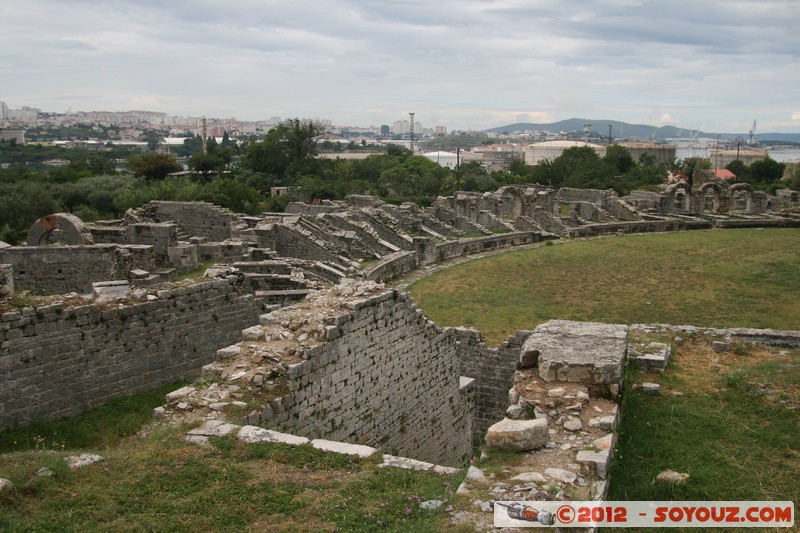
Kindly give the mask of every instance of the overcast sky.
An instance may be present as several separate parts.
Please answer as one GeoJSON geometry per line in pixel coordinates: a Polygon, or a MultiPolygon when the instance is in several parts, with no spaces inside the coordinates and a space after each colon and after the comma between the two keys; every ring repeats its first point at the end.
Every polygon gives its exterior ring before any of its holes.
{"type": "Polygon", "coordinates": [[[444,125],[451,129],[488,128],[516,122],[548,122],[575,117],[702,129],[711,132],[746,132],[758,119],[758,131],[800,132],[800,0],[486,0],[319,0],[129,0],[2,0],[0,4],[0,100],[15,109],[27,105],[54,112],[145,109],[171,114],[255,120],[276,116],[330,119],[340,125],[380,125],[407,118],[410,111],[423,126],[444,125]]]}

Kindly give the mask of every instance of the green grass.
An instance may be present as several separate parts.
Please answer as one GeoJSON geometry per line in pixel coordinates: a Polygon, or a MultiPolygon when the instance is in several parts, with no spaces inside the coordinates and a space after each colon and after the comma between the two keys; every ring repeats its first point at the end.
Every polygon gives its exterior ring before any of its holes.
{"type": "Polygon", "coordinates": [[[633,371],[627,374],[617,448],[613,461],[609,500],[786,500],[800,502],[800,400],[800,390],[795,389],[800,380],[800,349],[781,356],[776,349],[752,348],[747,355],[728,354],[721,356],[710,351],[707,340],[699,339],[679,348],[667,374],[658,378],[650,375],[647,379],[660,381],[664,390],[661,396],[645,396],[631,390],[630,385],[644,378],[633,371]],[[665,485],[652,482],[658,473],[667,469],[688,473],[690,477],[684,485],[665,485]]]}
{"type": "Polygon", "coordinates": [[[183,273],[177,275],[177,281],[180,281],[188,279],[195,279],[200,278],[204,275],[205,271],[213,265],[219,261],[213,259],[199,264],[197,268],[189,272],[183,273]]]}
{"type": "Polygon", "coordinates": [[[152,407],[161,404],[165,393],[176,388],[171,386],[154,392],[112,402],[101,408],[67,419],[2,433],[3,452],[0,456],[0,477],[12,480],[16,490],[0,494],[0,531],[320,531],[440,531],[448,529],[444,506],[437,510],[421,510],[419,503],[431,499],[450,500],[461,476],[440,476],[432,473],[377,467],[377,457],[364,460],[314,449],[309,445],[245,444],[232,437],[215,438],[205,447],[184,443],[183,436],[190,426],[145,426],[145,431],[131,436],[152,419],[152,407]],[[100,453],[106,461],[73,472],[64,465],[64,456],[85,452],[100,453]],[[43,465],[54,471],[54,477],[39,477],[34,474],[43,465]],[[36,438],[45,434],[44,443],[36,438]]]}
{"type": "Polygon", "coordinates": [[[697,231],[601,238],[510,252],[466,263],[437,273],[413,284],[409,289],[418,305],[440,326],[469,326],[480,330],[490,344],[498,344],[518,330],[531,328],[550,319],[565,319],[614,323],[644,323],[657,322],[719,327],[745,327],[795,329],[800,322],[800,298],[794,297],[800,290],[800,229],[750,229],[697,231]]]}
{"type": "Polygon", "coordinates": [[[112,400],[100,407],[74,416],[52,421],[35,421],[26,426],[7,428],[0,432],[0,454],[15,451],[76,449],[87,448],[102,449],[116,446],[125,438],[135,434],[144,424],[152,419],[152,410],[164,403],[165,394],[180,387],[183,383],[173,383],[145,393],[112,400]]]}

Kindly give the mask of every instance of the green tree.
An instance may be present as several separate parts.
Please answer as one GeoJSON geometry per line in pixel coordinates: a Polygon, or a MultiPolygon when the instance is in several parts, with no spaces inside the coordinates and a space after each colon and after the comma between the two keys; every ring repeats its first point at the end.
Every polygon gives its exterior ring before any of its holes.
{"type": "Polygon", "coordinates": [[[131,157],[129,162],[130,170],[137,176],[141,176],[149,180],[162,180],[170,173],[177,172],[183,169],[173,155],[162,153],[145,153],[131,157]]]}
{"type": "Polygon", "coordinates": [[[606,155],[603,158],[604,161],[614,166],[617,170],[619,174],[624,174],[633,168],[636,164],[627,148],[617,144],[607,147],[606,155]]]}
{"type": "Polygon", "coordinates": [[[749,170],[746,164],[740,160],[736,159],[730,163],[724,168],[731,171],[736,177],[738,181],[747,181],[749,176],[749,170]]]}
{"type": "Polygon", "coordinates": [[[785,163],[780,163],[769,157],[753,162],[750,166],[750,178],[752,185],[767,189],[772,189],[783,176],[784,171],[786,167],[785,163]]]}
{"type": "Polygon", "coordinates": [[[243,168],[273,176],[277,185],[292,185],[300,176],[316,174],[319,166],[315,161],[317,150],[315,138],[323,132],[322,126],[316,122],[290,118],[269,131],[263,141],[252,143],[246,147],[241,163],[243,168]]]}
{"type": "Polygon", "coordinates": [[[210,153],[204,154],[200,153],[196,153],[189,158],[189,168],[194,172],[200,174],[202,177],[202,181],[208,181],[209,175],[221,171],[225,169],[226,163],[222,156],[210,153]]]}

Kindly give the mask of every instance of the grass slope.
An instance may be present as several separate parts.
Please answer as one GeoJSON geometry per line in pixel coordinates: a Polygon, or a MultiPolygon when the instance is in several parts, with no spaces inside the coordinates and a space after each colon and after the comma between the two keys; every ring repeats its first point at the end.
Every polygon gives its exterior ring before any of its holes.
{"type": "Polygon", "coordinates": [[[592,239],[511,252],[470,262],[439,272],[412,285],[409,290],[423,311],[440,326],[466,325],[480,330],[490,344],[498,344],[519,329],[529,329],[552,318],[613,323],[653,323],[692,324],[700,326],[796,329],[800,323],[800,268],[800,229],[756,229],[751,230],[713,230],[592,239]]]}

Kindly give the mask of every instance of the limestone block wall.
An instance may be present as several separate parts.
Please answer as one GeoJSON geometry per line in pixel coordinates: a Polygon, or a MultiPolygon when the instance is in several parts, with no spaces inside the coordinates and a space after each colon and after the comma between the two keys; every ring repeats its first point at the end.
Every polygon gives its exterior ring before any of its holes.
{"type": "Polygon", "coordinates": [[[366,273],[364,277],[368,280],[381,281],[413,271],[419,264],[418,252],[400,251],[386,256],[374,264],[366,273]]]}
{"type": "Polygon", "coordinates": [[[463,328],[451,328],[458,342],[459,374],[475,379],[475,414],[473,426],[473,439],[478,440],[483,439],[489,427],[504,418],[508,404],[508,393],[514,383],[514,376],[520,356],[521,348],[526,339],[531,335],[532,331],[519,331],[497,348],[487,348],[481,335],[477,330],[463,328]]]}
{"type": "Polygon", "coordinates": [[[233,226],[239,222],[239,217],[230,211],[206,202],[187,202],[153,201],[142,208],[153,210],[157,221],[161,222],[172,221],[190,236],[200,236],[205,237],[212,241],[224,241],[232,236],[233,226]]]}
{"type": "Polygon", "coordinates": [[[436,246],[436,260],[440,261],[447,259],[510,246],[515,246],[534,243],[544,239],[544,236],[538,232],[511,232],[503,234],[472,239],[466,239],[454,241],[449,241],[436,246]]]}
{"type": "Polygon", "coordinates": [[[110,399],[147,390],[198,374],[201,366],[212,361],[216,350],[240,339],[242,329],[257,324],[261,306],[252,295],[240,295],[232,281],[217,280],[157,293],[158,300],[125,307],[104,310],[95,305],[67,308],[60,304],[23,309],[19,312],[6,312],[0,316],[0,428],[40,418],[48,419],[75,414],[101,404],[110,399]]]}
{"type": "Polygon", "coordinates": [[[62,294],[70,292],[92,293],[92,282],[127,279],[129,271],[133,269],[151,270],[155,266],[152,247],[132,246],[120,246],[112,244],[100,244],[88,246],[52,246],[36,247],[22,246],[6,248],[0,251],[0,262],[12,265],[16,289],[29,291],[36,294],[62,294]]]}
{"type": "Polygon", "coordinates": [[[352,304],[352,311],[327,319],[327,341],[306,351],[306,360],[288,368],[297,390],[265,407],[261,420],[265,426],[312,438],[322,438],[369,445],[386,452],[441,464],[462,465],[470,457],[473,409],[471,384],[461,385],[455,333],[441,329],[421,314],[407,293],[389,292],[352,304]]]}
{"type": "Polygon", "coordinates": [[[166,265],[171,264],[168,249],[178,245],[178,229],[176,225],[172,223],[135,223],[130,224],[126,227],[127,235],[127,242],[131,244],[145,245],[149,245],[153,247],[155,258],[159,265],[166,265]]]}

